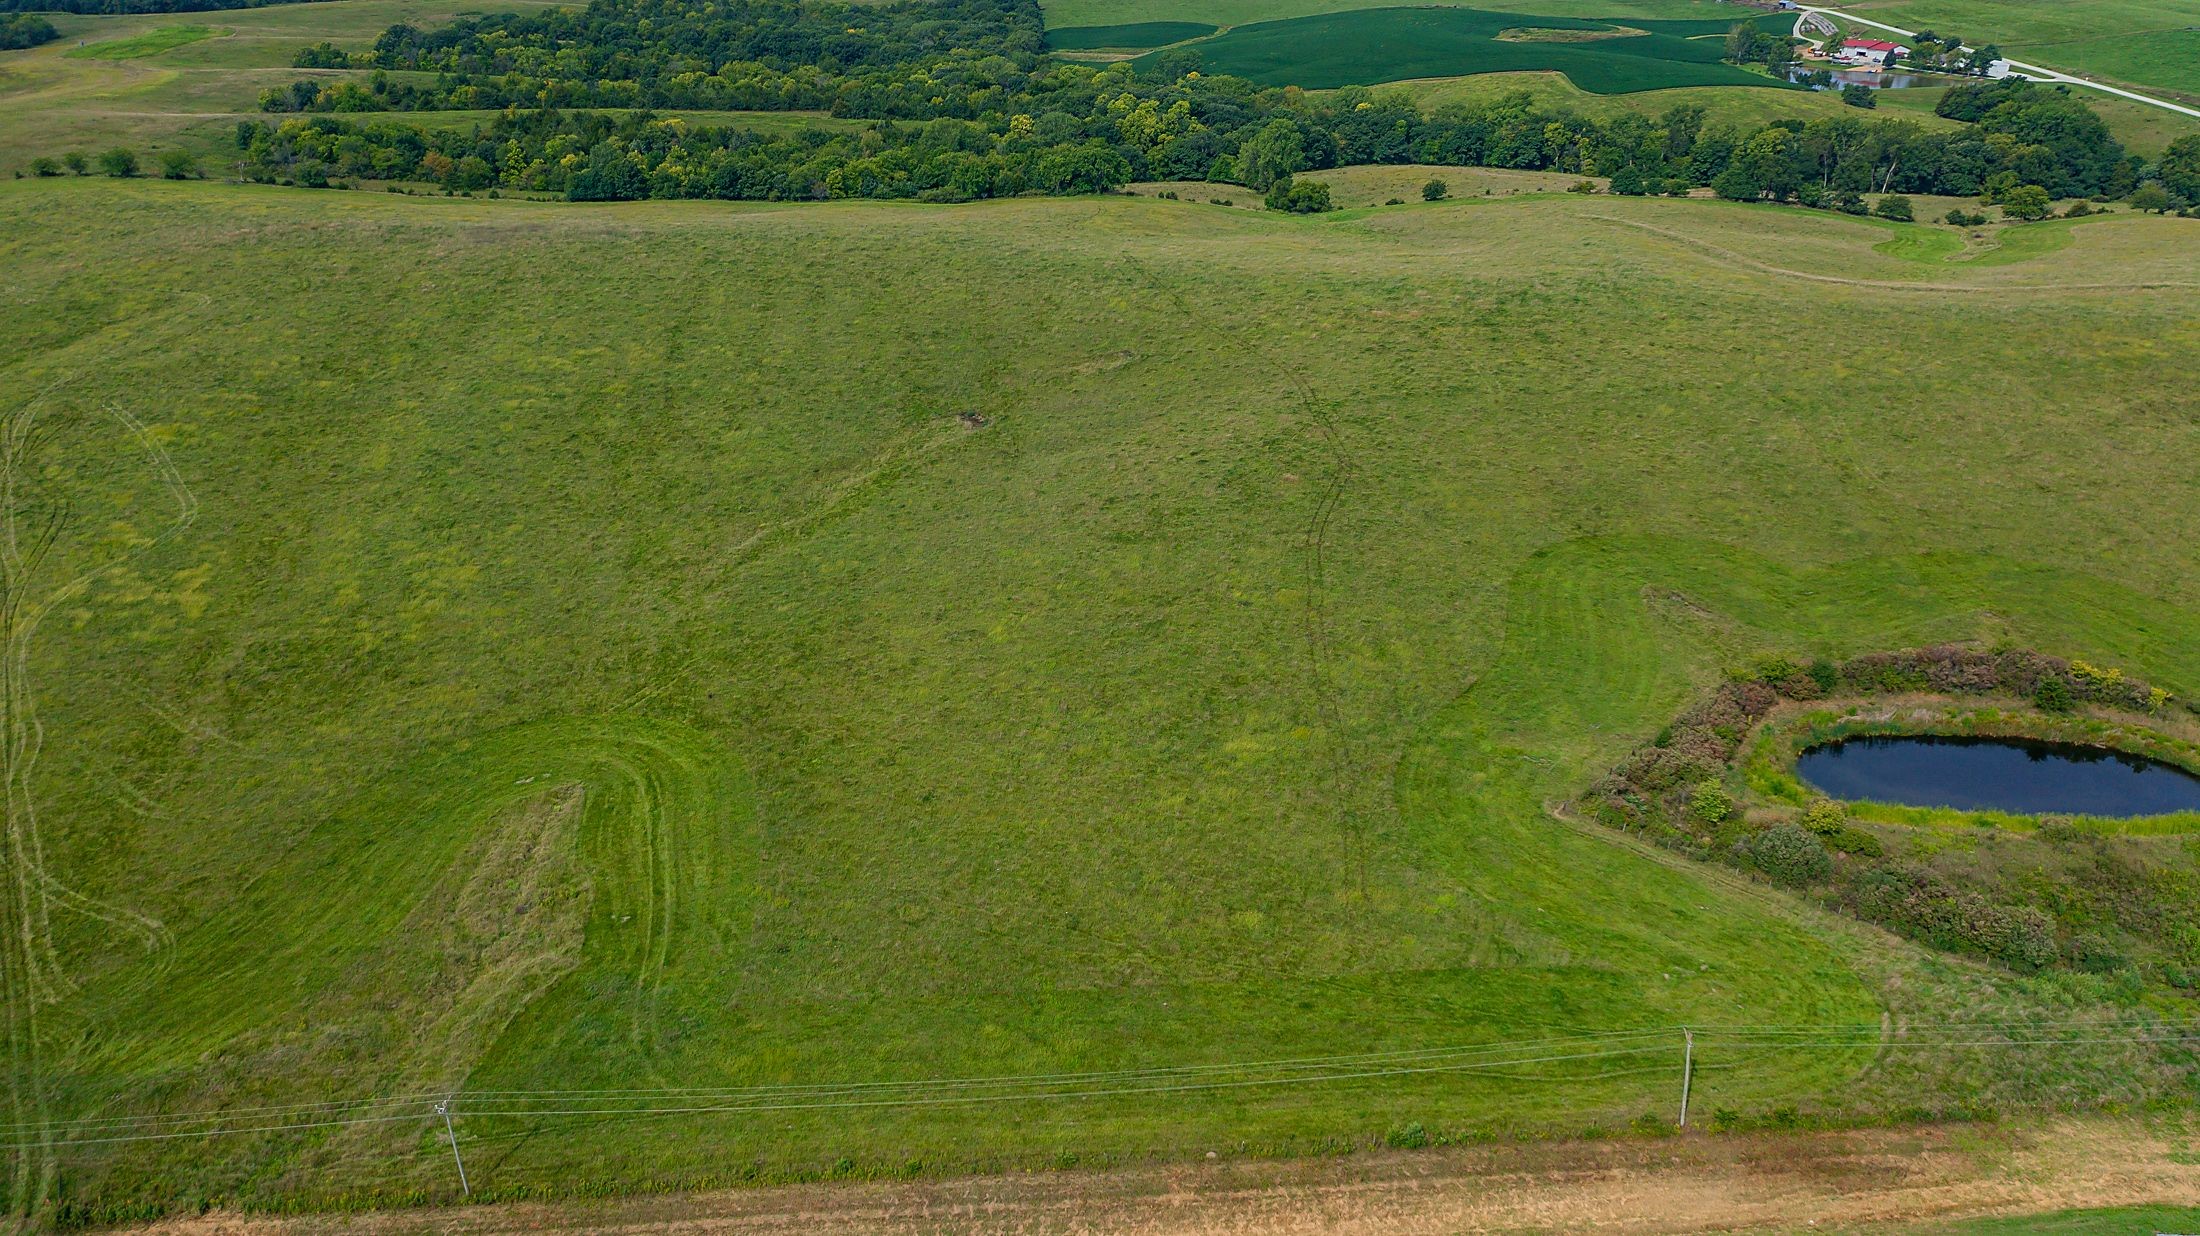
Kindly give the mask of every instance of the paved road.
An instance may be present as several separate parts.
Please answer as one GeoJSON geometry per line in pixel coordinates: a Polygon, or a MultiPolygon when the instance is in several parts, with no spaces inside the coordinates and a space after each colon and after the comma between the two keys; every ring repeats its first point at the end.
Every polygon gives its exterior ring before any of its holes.
{"type": "MultiPolygon", "coordinates": [[[[2200,110],[2121,88],[2107,85],[2040,66],[2011,59],[2009,63],[2013,69],[2033,79],[2088,88],[2199,119],[2200,110]]],[[[1812,7],[1803,7],[1799,13],[1822,13],[1834,18],[1907,37],[1915,37],[1917,32],[1864,18],[1836,9],[1812,7]]]]}

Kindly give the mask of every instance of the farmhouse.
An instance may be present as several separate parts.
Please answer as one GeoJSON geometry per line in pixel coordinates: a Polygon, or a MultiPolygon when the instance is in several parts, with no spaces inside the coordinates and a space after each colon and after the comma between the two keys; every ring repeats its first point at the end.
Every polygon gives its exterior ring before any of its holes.
{"type": "Polygon", "coordinates": [[[1911,49],[1888,41],[1863,39],[1848,39],[1829,57],[1835,62],[1862,67],[1882,67],[1909,53],[1911,49]]]}

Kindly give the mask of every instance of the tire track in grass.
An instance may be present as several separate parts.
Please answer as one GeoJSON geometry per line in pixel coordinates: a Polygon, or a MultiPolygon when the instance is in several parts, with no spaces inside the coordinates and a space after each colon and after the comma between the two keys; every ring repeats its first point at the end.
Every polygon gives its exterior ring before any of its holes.
{"type": "MultiPolygon", "coordinates": [[[[215,1111],[261,1099],[348,1101],[364,1095],[428,1088],[458,1093],[485,1074],[506,1085],[556,1078],[571,1084],[664,1084],[662,1022],[720,969],[738,962],[727,943],[746,940],[756,842],[754,794],[745,767],[711,736],[655,718],[594,716],[533,721],[458,742],[391,770],[235,891],[225,913],[180,932],[173,964],[155,980],[142,962],[89,988],[72,1012],[89,1030],[73,1053],[46,1062],[72,1118],[120,1119],[194,1104],[215,1111]],[[527,964],[546,981],[525,993],[464,1004],[473,983],[496,985],[495,959],[469,947],[455,960],[436,928],[463,912],[451,893],[468,885],[466,865],[512,817],[549,792],[575,796],[578,817],[565,834],[582,887],[569,963],[537,955],[527,964]],[[453,980],[406,988],[393,1007],[376,992],[390,974],[418,974],[424,964],[453,980]]],[[[308,1128],[242,1144],[223,1161],[183,1144],[139,1165],[186,1181],[231,1168],[265,1179],[323,1159],[411,1153],[413,1125],[386,1124],[349,1137],[342,1128],[308,1128]]]]}
{"type": "Polygon", "coordinates": [[[1369,893],[1367,828],[1349,805],[1348,790],[1356,781],[1333,671],[1333,627],[1327,592],[1329,533],[1357,464],[1335,419],[1322,404],[1301,371],[1279,352],[1261,348],[1245,334],[1217,320],[1205,320],[1179,291],[1161,283],[1138,258],[1126,252],[1119,256],[1151,291],[1169,300],[1185,320],[1249,354],[1262,357],[1286,380],[1303,416],[1314,426],[1314,438],[1329,465],[1301,540],[1303,593],[1302,619],[1307,667],[1304,680],[1312,697],[1314,717],[1329,736],[1329,782],[1337,829],[1351,847],[1362,907],[1369,893]]]}
{"type": "MultiPolygon", "coordinates": [[[[1681,232],[1641,222],[1600,214],[1587,214],[1584,218],[1660,237],[1702,257],[1721,263],[1784,279],[1894,291],[1995,295],[2018,293],[2127,292],[2200,289],[2200,282],[2165,280],[2122,283],[1976,284],[1971,285],[1868,279],[1829,275],[1783,267],[1681,232]]],[[[1981,265],[2007,264],[2007,260],[1998,263],[1974,259],[1981,265]]]]}
{"type": "Polygon", "coordinates": [[[148,915],[81,894],[58,878],[47,864],[31,777],[45,741],[29,665],[36,635],[44,619],[98,582],[188,531],[196,516],[197,503],[168,456],[136,417],[111,403],[103,411],[126,432],[178,509],[166,527],[155,535],[48,587],[39,579],[73,521],[67,502],[42,502],[30,491],[32,459],[45,444],[39,418],[57,382],[0,421],[0,715],[0,784],[4,784],[4,853],[7,929],[0,943],[0,1013],[6,1020],[10,1115],[17,1125],[41,1130],[10,1154],[6,1222],[10,1231],[42,1224],[59,1171],[48,1126],[49,1114],[39,1012],[76,991],[53,945],[52,918],[56,911],[75,913],[123,932],[157,955],[171,942],[166,927],[148,915]]]}

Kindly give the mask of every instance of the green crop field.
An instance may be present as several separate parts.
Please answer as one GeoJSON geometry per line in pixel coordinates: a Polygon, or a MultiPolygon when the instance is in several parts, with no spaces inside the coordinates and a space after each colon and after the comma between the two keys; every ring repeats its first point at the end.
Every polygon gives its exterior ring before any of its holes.
{"type": "Polygon", "coordinates": [[[11,990],[45,996],[11,1066],[40,1104],[9,1151],[81,1220],[197,1205],[324,1206],[453,1198],[449,1156],[424,1106],[373,1108],[385,1121],[183,1142],[102,1143],[96,1119],[460,1092],[458,1131],[480,1197],[1330,1149],[1397,1139],[1577,1131],[1671,1118],[1680,1024],[1700,1027],[1696,1103],[1754,1121],[2148,1099],[2170,1076],[2149,1049],[1874,1051],[1881,1015],[1902,1023],[2089,1017],[2109,991],[2087,975],[2031,979],[1927,953],[1755,885],[1549,813],[1737,662],[1967,638],[2015,641],[2120,666],[2183,695],[2200,690],[2193,426],[2174,378],[2200,365],[2192,221],[2114,213],[1987,263],[1887,241],[1894,226],[1781,208],[1535,193],[1302,219],[1124,196],[933,206],[493,202],[96,178],[0,181],[0,413],[5,419],[11,720],[9,826],[45,907],[11,990]],[[1459,1061],[1258,1074],[1248,1063],[1506,1043],[1505,1068],[1459,1061]],[[1857,1026],[1866,1037],[1787,1049],[1720,1035],[1796,1024],[1857,1026]],[[740,1090],[894,1083],[906,1090],[740,1090]]]}
{"type": "Polygon", "coordinates": [[[1205,23],[1158,21],[1098,27],[1052,27],[1047,34],[1048,47],[1059,50],[1122,49],[1153,48],[1214,33],[1216,28],[1205,23]]]}
{"type": "Polygon", "coordinates": [[[1564,73],[1579,89],[1597,94],[1715,85],[1790,88],[1786,83],[1721,62],[1725,45],[1716,36],[1727,27],[1715,21],[1655,21],[1641,18],[1629,32],[1598,21],[1461,8],[1433,7],[1362,9],[1244,25],[1192,44],[1208,71],[1232,74],[1263,84],[1317,88],[1498,72],[1553,70],[1564,73]],[[1579,41],[1499,36],[1520,30],[1622,34],[1579,41]]]}
{"type": "MultiPolygon", "coordinates": [[[[1154,21],[1194,21],[1229,26],[1358,9],[1396,7],[1395,0],[1041,0],[1048,27],[1101,26],[1154,21]]],[[[1512,11],[1548,16],[1579,18],[1619,18],[1716,21],[1728,23],[1758,16],[1758,11],[1740,8],[1723,0],[1535,0],[1508,6],[1512,11]]]]}

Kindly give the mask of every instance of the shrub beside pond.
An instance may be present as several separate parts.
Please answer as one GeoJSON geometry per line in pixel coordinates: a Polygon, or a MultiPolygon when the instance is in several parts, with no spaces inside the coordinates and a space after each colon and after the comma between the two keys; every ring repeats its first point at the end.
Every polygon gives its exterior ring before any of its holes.
{"type": "MultiPolygon", "coordinates": [[[[2050,969],[2132,976],[2190,995],[2200,991],[2200,835],[2116,836],[2097,823],[2025,819],[2022,829],[1910,828],[1858,817],[1848,806],[1808,791],[1791,773],[1795,750],[1853,732],[2053,732],[2193,766],[2200,747],[2133,724],[2080,715],[2085,708],[2171,717],[2171,695],[2119,671],[2024,650],[1993,651],[1945,646],[1862,655],[1842,662],[1770,660],[1734,677],[1683,713],[1586,792],[1580,804],[1592,817],[1698,859],[1750,870],[1832,908],[1938,949],[1978,957],[2026,972],[2050,969]],[[1918,707],[1907,721],[1853,719],[1872,696],[1964,696],[1983,701],[1936,724],[1918,707]],[[1824,711],[1766,725],[1780,705],[1842,699],[1850,716],[1824,711]]],[[[1873,807],[1863,815],[2000,821],[2000,817],[1873,807]]]]}

